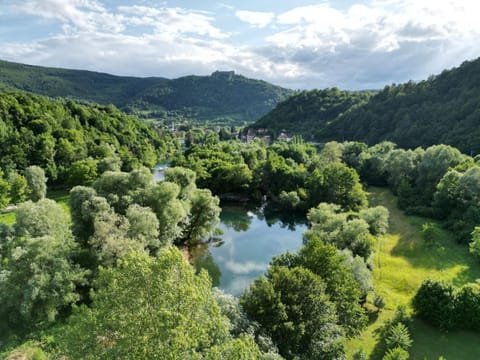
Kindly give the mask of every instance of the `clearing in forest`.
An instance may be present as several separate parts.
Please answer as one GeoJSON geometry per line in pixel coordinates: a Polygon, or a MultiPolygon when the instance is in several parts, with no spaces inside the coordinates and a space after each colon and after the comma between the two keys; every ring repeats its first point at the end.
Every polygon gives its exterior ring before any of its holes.
{"type": "MultiPolygon", "coordinates": [[[[383,354],[378,346],[376,331],[384,321],[392,316],[396,307],[402,304],[410,306],[410,302],[424,279],[429,278],[450,281],[457,287],[480,279],[480,263],[469,253],[467,245],[459,245],[451,237],[448,232],[441,229],[439,223],[430,219],[406,215],[396,206],[396,197],[386,188],[372,188],[368,189],[370,206],[382,205],[389,209],[390,215],[390,230],[378,243],[372,261],[374,269],[374,282],[377,293],[383,297],[386,303],[385,309],[378,316],[373,316],[370,324],[360,336],[349,341],[347,346],[349,358],[357,349],[362,348],[374,359],[381,359],[383,354]],[[433,246],[427,246],[422,239],[420,232],[424,223],[430,223],[438,225],[437,237],[433,246]]],[[[478,360],[480,355],[480,334],[463,331],[451,332],[447,334],[440,332],[419,320],[415,320],[412,333],[413,342],[410,359],[437,360],[441,354],[448,360],[478,360]]]]}

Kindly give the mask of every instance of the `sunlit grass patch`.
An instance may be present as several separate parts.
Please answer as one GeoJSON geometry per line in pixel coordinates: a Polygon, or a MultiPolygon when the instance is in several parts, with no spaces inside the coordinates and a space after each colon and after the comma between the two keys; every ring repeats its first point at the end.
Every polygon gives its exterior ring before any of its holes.
{"type": "MultiPolygon", "coordinates": [[[[459,287],[480,278],[480,264],[468,251],[468,246],[456,244],[448,232],[441,228],[439,224],[430,219],[405,215],[396,207],[396,199],[387,188],[370,188],[369,199],[371,206],[382,205],[388,208],[390,215],[390,228],[389,233],[381,238],[377,245],[377,249],[372,260],[374,281],[376,292],[384,298],[386,305],[384,312],[357,338],[350,340],[347,346],[349,357],[359,348],[363,348],[367,353],[371,353],[377,342],[375,331],[386,320],[392,316],[395,308],[399,305],[409,305],[422,281],[428,278],[448,281],[459,287]],[[437,226],[435,234],[436,238],[433,246],[425,243],[421,235],[422,225],[426,223],[431,223],[437,226]]],[[[411,352],[413,359],[438,359],[439,354],[443,354],[448,360],[455,359],[478,359],[480,352],[480,334],[468,332],[456,333],[443,334],[419,321],[415,321],[412,336],[415,342],[411,352]],[[453,350],[462,346],[469,349],[463,353],[453,350]],[[469,357],[469,354],[477,354],[477,357],[469,357]],[[435,339],[444,339],[437,343],[435,339]]]]}

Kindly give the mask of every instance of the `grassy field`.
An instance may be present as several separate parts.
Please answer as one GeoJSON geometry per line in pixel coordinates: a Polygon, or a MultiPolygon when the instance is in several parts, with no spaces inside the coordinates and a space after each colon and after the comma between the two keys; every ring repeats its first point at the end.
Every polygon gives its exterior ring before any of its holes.
{"type": "MultiPolygon", "coordinates": [[[[66,190],[53,190],[47,192],[47,197],[54,200],[59,203],[66,212],[70,215],[70,210],[68,205],[69,197],[69,192],[66,190]]],[[[15,211],[10,212],[0,213],[0,222],[9,225],[13,225],[15,222],[15,211]]]]}
{"type": "MultiPolygon", "coordinates": [[[[456,244],[446,231],[439,229],[437,234],[436,245],[431,248],[425,245],[420,235],[421,226],[427,222],[435,224],[433,220],[405,215],[396,207],[396,199],[387,188],[369,188],[369,198],[371,206],[382,205],[388,208],[390,212],[390,231],[379,242],[373,260],[374,272],[373,272],[376,291],[386,300],[386,308],[377,318],[373,319],[367,329],[357,338],[350,340],[347,346],[349,358],[357,349],[362,348],[371,355],[371,359],[382,359],[375,350],[377,339],[375,330],[379,328],[385,320],[392,316],[396,307],[401,304],[409,306],[412,298],[424,279],[429,278],[449,281],[458,286],[480,279],[480,263],[469,254],[467,246],[456,244]]],[[[415,319],[412,334],[414,344],[411,350],[411,359],[437,359],[441,354],[448,360],[475,360],[480,358],[480,335],[468,332],[456,332],[444,334],[415,319]]]]}

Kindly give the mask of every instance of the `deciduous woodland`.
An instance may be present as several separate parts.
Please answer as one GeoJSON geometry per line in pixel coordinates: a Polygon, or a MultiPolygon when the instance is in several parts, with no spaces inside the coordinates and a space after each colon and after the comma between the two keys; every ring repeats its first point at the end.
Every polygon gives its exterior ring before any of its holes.
{"type": "MultiPolygon", "coordinates": [[[[445,344],[427,350],[428,337],[441,336],[468,347],[461,359],[473,359],[480,333],[480,160],[446,144],[404,149],[387,140],[371,145],[356,140],[312,145],[298,135],[288,142],[241,141],[236,139],[237,129],[190,129],[182,146],[179,140],[182,134],[151,126],[133,116],[125,115],[113,106],[91,105],[19,92],[0,92],[0,221],[0,353],[4,358],[69,359],[400,359],[447,356],[455,353],[445,344]],[[208,271],[191,266],[188,252],[221,235],[217,228],[222,201],[249,202],[278,211],[296,212],[309,223],[299,250],[272,257],[265,274],[254,280],[240,297],[234,297],[213,286],[208,271]],[[155,182],[151,168],[168,159],[169,166],[162,181],[155,182]]],[[[387,89],[378,94],[358,93],[351,100],[338,93],[339,101],[332,101],[328,91],[316,94],[329,98],[325,106],[340,116],[344,106],[357,106],[388,93],[387,89]]],[[[445,74],[429,82],[430,86],[441,82],[445,74]]]]}

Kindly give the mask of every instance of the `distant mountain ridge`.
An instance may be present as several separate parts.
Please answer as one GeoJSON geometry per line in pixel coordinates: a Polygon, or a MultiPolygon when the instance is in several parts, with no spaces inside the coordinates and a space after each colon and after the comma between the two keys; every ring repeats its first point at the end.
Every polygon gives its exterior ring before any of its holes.
{"type": "Polygon", "coordinates": [[[340,91],[336,89],[318,90],[309,91],[298,94],[281,103],[274,109],[251,126],[275,130],[289,126],[288,130],[293,134],[301,134],[307,139],[323,142],[330,140],[356,140],[373,144],[386,140],[393,141],[401,147],[412,148],[442,143],[452,145],[469,154],[480,154],[480,59],[472,61],[466,61],[462,65],[417,83],[410,81],[403,84],[387,86],[382,90],[373,94],[340,91]]]}
{"type": "Polygon", "coordinates": [[[188,76],[175,79],[169,79],[158,77],[149,77],[145,78],[118,76],[90,71],[55,68],[27,65],[0,60],[0,89],[15,89],[52,97],[65,97],[102,104],[112,104],[125,111],[146,118],[153,118],[170,121],[189,119],[201,124],[207,122],[228,125],[237,125],[254,121],[272,109],[276,104],[292,95],[295,91],[270,84],[265,81],[250,79],[230,71],[218,71],[209,76],[188,76]]]}

